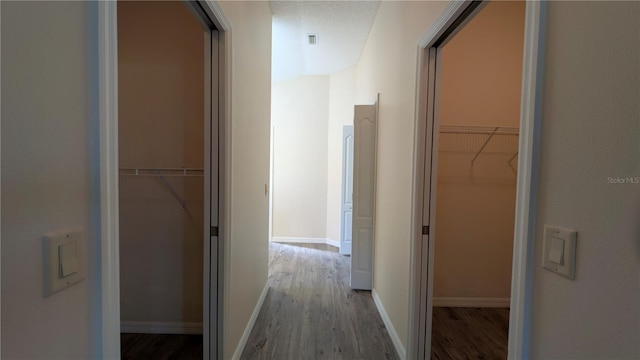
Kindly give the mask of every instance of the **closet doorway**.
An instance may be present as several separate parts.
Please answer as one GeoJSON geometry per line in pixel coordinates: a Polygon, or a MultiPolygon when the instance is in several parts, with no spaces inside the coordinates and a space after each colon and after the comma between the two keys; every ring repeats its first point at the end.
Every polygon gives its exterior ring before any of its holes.
{"type": "Polygon", "coordinates": [[[123,359],[174,358],[215,358],[220,349],[218,316],[220,292],[218,286],[221,245],[218,241],[219,186],[218,55],[218,33],[203,8],[196,2],[142,2],[119,1],[117,5],[118,45],[118,118],[119,194],[121,354],[123,359]]]}
{"type": "Polygon", "coordinates": [[[436,107],[439,129],[434,191],[436,202],[434,232],[434,269],[431,350],[431,359],[476,358],[507,359],[508,336],[515,212],[519,133],[525,2],[492,2],[488,3],[448,41],[440,49],[440,71],[436,86],[440,96],[436,107]]]}
{"type": "Polygon", "coordinates": [[[526,3],[522,1],[503,2],[484,1],[474,3],[461,10],[428,48],[428,62],[424,71],[428,71],[428,83],[423,84],[430,94],[426,114],[427,121],[425,149],[422,225],[422,261],[427,261],[420,271],[423,278],[419,307],[424,320],[417,333],[418,358],[446,359],[473,358],[507,359],[508,352],[509,324],[517,192],[524,39],[526,3]]]}

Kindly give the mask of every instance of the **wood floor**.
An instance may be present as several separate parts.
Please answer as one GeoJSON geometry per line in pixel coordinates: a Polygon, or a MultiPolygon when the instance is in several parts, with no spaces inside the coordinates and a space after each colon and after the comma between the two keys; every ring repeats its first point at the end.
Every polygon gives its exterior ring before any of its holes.
{"type": "Polygon", "coordinates": [[[173,335],[151,334],[121,334],[121,360],[147,360],[151,359],[158,360],[167,360],[171,359],[180,360],[191,360],[195,359],[199,360],[203,358],[203,344],[202,335],[173,335]]]}
{"type": "Polygon", "coordinates": [[[483,359],[498,360],[507,359],[509,309],[501,308],[457,308],[433,307],[432,343],[431,360],[483,359]]]}
{"type": "Polygon", "coordinates": [[[299,245],[271,243],[270,248],[270,260],[269,291],[241,358],[246,360],[261,359],[293,360],[314,359],[397,359],[394,347],[369,291],[354,291],[349,288],[350,259],[337,253],[334,247],[326,245],[299,245]]]}

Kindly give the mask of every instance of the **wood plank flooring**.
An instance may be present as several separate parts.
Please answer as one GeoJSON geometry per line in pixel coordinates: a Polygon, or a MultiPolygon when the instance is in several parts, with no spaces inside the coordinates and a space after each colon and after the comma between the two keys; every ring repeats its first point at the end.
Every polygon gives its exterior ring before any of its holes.
{"type": "Polygon", "coordinates": [[[483,359],[492,360],[507,359],[509,309],[501,308],[459,308],[433,307],[432,345],[431,360],[483,359]]]}
{"type": "Polygon", "coordinates": [[[202,359],[203,355],[203,344],[202,335],[175,335],[153,334],[121,334],[121,360],[147,360],[151,359],[158,360],[167,360],[171,359],[180,360],[185,360],[202,359]]]}
{"type": "Polygon", "coordinates": [[[270,248],[270,260],[269,291],[241,358],[245,360],[263,359],[292,360],[315,359],[397,359],[394,347],[369,291],[354,291],[349,288],[350,259],[337,253],[333,246],[309,244],[310,245],[271,243],[270,248]]]}

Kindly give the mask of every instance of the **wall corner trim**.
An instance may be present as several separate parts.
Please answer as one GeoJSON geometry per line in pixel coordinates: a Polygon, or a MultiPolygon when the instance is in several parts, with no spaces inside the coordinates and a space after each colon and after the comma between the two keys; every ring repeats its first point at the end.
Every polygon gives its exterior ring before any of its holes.
{"type": "Polygon", "coordinates": [[[207,5],[212,13],[215,26],[216,26],[218,31],[231,31],[231,23],[224,11],[221,5],[219,0],[203,0],[207,5]]]}
{"type": "Polygon", "coordinates": [[[396,352],[401,360],[406,360],[406,351],[400,340],[398,335],[379,297],[374,288],[371,292],[375,304],[388,332],[395,347],[396,352]]]}
{"type": "Polygon", "coordinates": [[[232,360],[239,360],[244,350],[249,337],[252,331],[265,299],[268,292],[270,288],[268,283],[266,283],[260,296],[257,302],[253,312],[249,320],[241,338],[232,357],[232,360]]]}

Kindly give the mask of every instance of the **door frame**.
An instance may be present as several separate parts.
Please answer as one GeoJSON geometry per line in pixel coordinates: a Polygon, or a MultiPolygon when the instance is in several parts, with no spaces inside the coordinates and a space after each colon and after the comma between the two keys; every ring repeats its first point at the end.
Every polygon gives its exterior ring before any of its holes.
{"type": "MultiPolygon", "coordinates": [[[[97,109],[99,133],[100,223],[100,292],[101,305],[99,309],[101,321],[98,347],[103,359],[120,359],[120,303],[118,173],[118,76],[117,33],[117,1],[101,1],[96,3],[98,48],[98,90],[97,109]]],[[[230,203],[231,115],[231,25],[219,2],[215,0],[202,0],[197,1],[219,32],[219,47],[218,62],[219,84],[218,104],[219,108],[218,124],[220,133],[219,155],[219,200],[218,209],[220,226],[219,239],[223,244],[228,242],[230,225],[230,203]]],[[[227,300],[226,295],[222,290],[228,283],[227,260],[230,246],[222,246],[222,254],[218,262],[218,300],[218,314],[224,314],[222,307],[227,300]]],[[[209,354],[209,358],[222,358],[224,316],[217,316],[217,338],[212,340],[218,343],[217,354],[209,354]]]]}
{"type": "MultiPolygon", "coordinates": [[[[435,194],[431,194],[431,186],[437,159],[433,157],[433,149],[437,148],[438,121],[434,110],[437,105],[438,95],[435,87],[438,70],[438,48],[470,19],[472,14],[486,1],[466,1],[450,1],[419,42],[417,65],[414,174],[412,194],[412,206],[411,249],[408,359],[425,359],[430,357],[433,296],[433,260],[434,256],[433,231],[435,211],[435,194]]],[[[546,7],[546,1],[527,1],[525,17],[518,170],[516,200],[509,330],[508,359],[524,359],[529,357],[533,268],[533,245],[535,238],[535,203],[537,183],[541,97],[543,72],[546,7]]]]}

